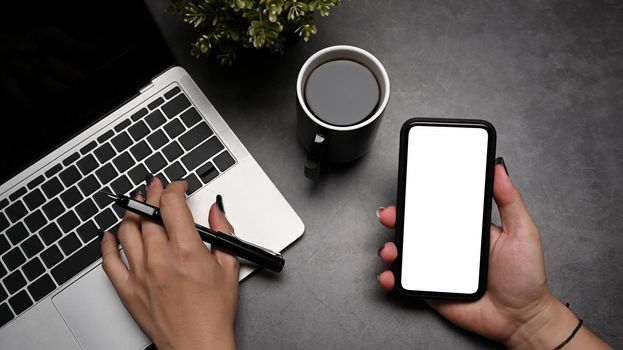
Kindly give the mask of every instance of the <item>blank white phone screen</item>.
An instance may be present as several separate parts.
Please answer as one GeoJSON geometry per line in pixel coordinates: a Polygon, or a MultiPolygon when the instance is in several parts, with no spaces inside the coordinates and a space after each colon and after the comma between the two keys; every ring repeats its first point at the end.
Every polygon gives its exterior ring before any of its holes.
{"type": "Polygon", "coordinates": [[[401,278],[402,287],[407,290],[470,294],[474,293],[478,290],[486,168],[488,134],[485,129],[472,127],[427,126],[413,126],[409,132],[406,178],[403,232],[403,248],[401,278]]]}

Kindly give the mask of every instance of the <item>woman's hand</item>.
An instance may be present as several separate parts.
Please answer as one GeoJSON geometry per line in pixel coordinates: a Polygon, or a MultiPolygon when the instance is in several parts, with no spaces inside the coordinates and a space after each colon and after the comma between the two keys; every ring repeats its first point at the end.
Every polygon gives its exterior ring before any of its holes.
{"type": "MultiPolygon", "coordinates": [[[[128,266],[121,260],[115,237],[109,231],[104,234],[102,242],[103,267],[118,293],[122,302],[141,328],[159,349],[176,349],[235,348],[233,328],[238,296],[238,259],[217,249],[208,249],[201,240],[195,228],[193,219],[184,197],[187,185],[185,181],[172,182],[164,189],[162,183],[156,176],[148,180],[146,203],[160,207],[164,226],[127,211],[118,232],[118,236],[128,261],[128,266]]],[[[227,233],[233,233],[233,228],[215,204],[210,208],[209,221],[211,228],[227,233]]],[[[144,199],[138,194],[137,199],[144,199]]]]}
{"type": "MultiPolygon", "coordinates": [[[[510,348],[554,348],[565,340],[571,333],[578,323],[576,316],[549,293],[546,281],[543,256],[539,232],[532,220],[519,193],[514,187],[503,166],[498,164],[495,170],[494,191],[493,195],[500,212],[502,226],[491,225],[488,282],[487,291],[481,299],[471,302],[429,300],[425,301],[445,318],[461,327],[489,338],[503,342],[510,348]]],[[[575,346],[607,346],[583,326],[574,338],[564,349],[571,349],[575,346]],[[590,343],[583,343],[583,339],[587,339],[590,343]]],[[[396,207],[389,207],[378,210],[380,222],[388,228],[394,228],[396,219],[396,207]]],[[[390,264],[396,260],[398,253],[394,243],[388,242],[378,252],[383,262],[390,264]]],[[[392,290],[395,282],[393,273],[387,270],[378,275],[379,284],[386,290],[392,290]]]]}

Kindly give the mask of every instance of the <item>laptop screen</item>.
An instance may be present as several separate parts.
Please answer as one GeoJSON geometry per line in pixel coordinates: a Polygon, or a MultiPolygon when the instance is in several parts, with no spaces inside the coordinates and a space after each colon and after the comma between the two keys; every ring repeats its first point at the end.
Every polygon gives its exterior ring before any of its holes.
{"type": "Polygon", "coordinates": [[[4,182],[137,94],[139,89],[168,67],[173,65],[174,61],[147,9],[141,0],[124,0],[88,1],[69,0],[40,2],[18,1],[0,11],[0,143],[1,151],[0,182],[4,182]]]}

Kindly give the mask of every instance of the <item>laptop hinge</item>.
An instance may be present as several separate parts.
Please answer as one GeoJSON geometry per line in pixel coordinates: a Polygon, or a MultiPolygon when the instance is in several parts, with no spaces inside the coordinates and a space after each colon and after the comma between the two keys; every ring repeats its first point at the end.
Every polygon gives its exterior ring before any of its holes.
{"type": "Polygon", "coordinates": [[[142,94],[143,93],[154,86],[153,82],[150,82],[150,83],[139,90],[139,92],[142,94]]]}

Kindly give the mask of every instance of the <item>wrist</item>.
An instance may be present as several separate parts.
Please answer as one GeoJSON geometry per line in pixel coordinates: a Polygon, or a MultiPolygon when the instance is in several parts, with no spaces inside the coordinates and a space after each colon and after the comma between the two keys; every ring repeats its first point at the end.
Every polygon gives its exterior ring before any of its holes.
{"type": "Polygon", "coordinates": [[[504,342],[507,347],[514,350],[527,349],[553,349],[561,343],[568,337],[578,324],[578,319],[569,309],[558,300],[551,296],[544,304],[541,310],[519,325],[512,335],[504,342]]]}

